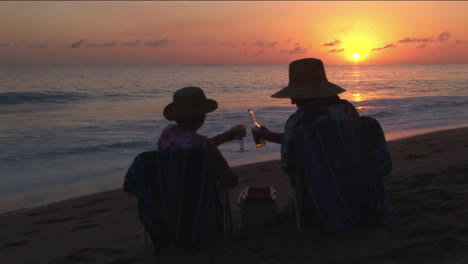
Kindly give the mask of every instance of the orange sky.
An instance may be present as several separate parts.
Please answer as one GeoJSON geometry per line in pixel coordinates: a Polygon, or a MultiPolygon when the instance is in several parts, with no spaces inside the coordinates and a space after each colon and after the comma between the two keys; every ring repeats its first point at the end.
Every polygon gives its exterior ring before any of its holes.
{"type": "Polygon", "coordinates": [[[326,2],[312,1],[287,2],[273,1],[205,2],[155,1],[135,2],[125,1],[113,2],[107,1],[99,2],[85,1],[19,2],[0,2],[0,66],[112,66],[254,64],[286,64],[295,59],[306,57],[320,58],[327,64],[409,64],[468,63],[468,1],[449,2],[363,1],[326,2]],[[355,53],[361,54],[358,60],[352,59],[355,53]]]}

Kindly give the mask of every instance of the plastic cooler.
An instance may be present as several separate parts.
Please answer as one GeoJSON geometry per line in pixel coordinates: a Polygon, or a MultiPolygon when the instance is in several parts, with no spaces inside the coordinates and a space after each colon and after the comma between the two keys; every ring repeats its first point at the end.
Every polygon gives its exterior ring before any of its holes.
{"type": "Polygon", "coordinates": [[[238,204],[241,208],[242,224],[243,228],[256,227],[263,225],[271,224],[275,222],[277,213],[277,206],[276,201],[277,193],[275,189],[271,187],[248,187],[239,194],[238,204]]]}

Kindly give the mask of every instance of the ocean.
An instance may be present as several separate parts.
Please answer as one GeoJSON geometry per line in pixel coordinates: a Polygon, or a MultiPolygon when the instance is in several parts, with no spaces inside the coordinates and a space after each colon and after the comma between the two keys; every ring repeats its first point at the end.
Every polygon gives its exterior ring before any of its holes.
{"type": "MultiPolygon", "coordinates": [[[[120,188],[127,168],[138,153],[155,149],[159,134],[165,126],[171,123],[163,118],[162,110],[172,99],[173,91],[183,87],[193,85],[203,88],[208,97],[218,101],[219,107],[215,112],[208,114],[206,122],[198,132],[209,137],[225,131],[235,124],[243,123],[250,126],[247,109],[251,108],[256,112],[258,122],[274,131],[282,131],[285,121],[296,110],[288,99],[274,99],[269,96],[288,84],[288,65],[276,66],[191,66],[157,67],[71,67],[49,68],[0,68],[0,144],[2,148],[0,155],[0,213],[39,206],[74,197],[111,189],[120,188]]],[[[326,66],[327,76],[330,81],[348,90],[339,97],[351,101],[362,115],[369,115],[380,121],[388,140],[449,128],[468,126],[468,64],[458,65],[349,66],[326,66]]],[[[250,132],[243,141],[248,152],[239,152],[240,141],[235,140],[221,145],[220,149],[231,166],[279,158],[279,145],[270,143],[260,148],[255,147],[250,132]]]]}

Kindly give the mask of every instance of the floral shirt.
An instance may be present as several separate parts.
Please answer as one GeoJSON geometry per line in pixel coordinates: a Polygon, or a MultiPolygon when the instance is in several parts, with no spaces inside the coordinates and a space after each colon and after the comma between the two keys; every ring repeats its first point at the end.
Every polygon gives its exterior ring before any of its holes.
{"type": "Polygon", "coordinates": [[[207,145],[210,139],[206,137],[190,131],[182,129],[175,125],[171,124],[166,127],[163,131],[158,141],[157,146],[158,150],[172,150],[186,148],[203,148],[207,147],[207,145]]]}

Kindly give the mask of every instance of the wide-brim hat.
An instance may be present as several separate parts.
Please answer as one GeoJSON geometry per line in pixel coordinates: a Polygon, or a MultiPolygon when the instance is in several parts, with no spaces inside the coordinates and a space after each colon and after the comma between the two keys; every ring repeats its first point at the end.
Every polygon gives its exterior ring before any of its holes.
{"type": "Polygon", "coordinates": [[[213,111],[217,109],[218,105],[216,101],[211,99],[207,99],[205,94],[201,88],[193,86],[188,86],[190,87],[185,87],[176,91],[173,96],[173,102],[167,105],[164,109],[163,114],[165,118],[171,121],[184,120],[190,120],[190,119],[213,111]]]}
{"type": "Polygon", "coordinates": [[[327,79],[323,63],[320,59],[312,58],[306,58],[291,62],[289,66],[289,84],[281,90],[270,96],[274,98],[315,98],[326,97],[336,95],[346,91],[346,90],[337,85],[330,82],[327,79]]]}

